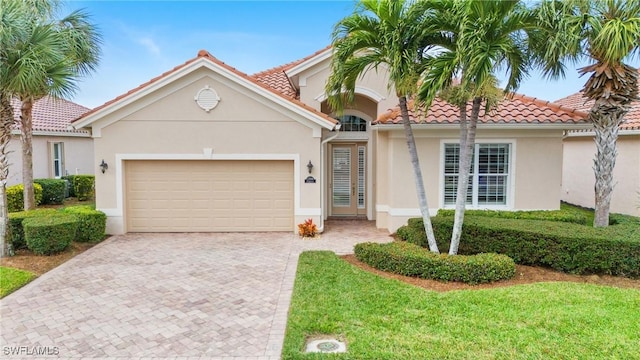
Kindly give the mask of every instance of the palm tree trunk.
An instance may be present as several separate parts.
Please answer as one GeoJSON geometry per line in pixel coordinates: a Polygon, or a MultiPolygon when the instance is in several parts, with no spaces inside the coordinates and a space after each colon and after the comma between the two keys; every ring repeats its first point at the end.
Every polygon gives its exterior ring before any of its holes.
{"type": "Polygon", "coordinates": [[[11,252],[9,248],[8,217],[8,207],[6,190],[9,168],[7,155],[9,142],[11,138],[11,127],[13,123],[13,110],[10,101],[10,97],[0,93],[0,257],[8,256],[11,252]]]}
{"type": "Polygon", "coordinates": [[[468,186],[471,164],[471,159],[475,142],[476,130],[482,98],[476,96],[473,101],[470,121],[467,124],[466,108],[466,104],[460,106],[460,111],[461,115],[460,122],[460,153],[458,171],[458,177],[456,199],[456,206],[449,255],[456,255],[458,251],[464,218],[468,190],[468,186]]]}
{"type": "Polygon", "coordinates": [[[596,157],[594,161],[595,187],[595,208],[594,227],[607,227],[609,224],[609,217],[611,198],[614,186],[613,175],[617,154],[617,142],[619,125],[622,122],[625,111],[620,109],[614,109],[604,106],[593,107],[589,115],[590,120],[594,123],[596,150],[596,157]]]}
{"type": "Polygon", "coordinates": [[[429,213],[429,209],[422,175],[419,163],[417,150],[409,117],[406,96],[402,96],[398,98],[401,111],[407,144],[413,169],[417,195],[420,209],[428,242],[429,250],[435,253],[439,253],[429,213]]]}
{"type": "Polygon", "coordinates": [[[33,148],[32,143],[32,113],[34,100],[30,96],[22,100],[21,115],[21,131],[22,153],[22,179],[24,187],[24,210],[30,210],[35,209],[35,198],[33,180],[33,163],[32,152],[33,148]]]}

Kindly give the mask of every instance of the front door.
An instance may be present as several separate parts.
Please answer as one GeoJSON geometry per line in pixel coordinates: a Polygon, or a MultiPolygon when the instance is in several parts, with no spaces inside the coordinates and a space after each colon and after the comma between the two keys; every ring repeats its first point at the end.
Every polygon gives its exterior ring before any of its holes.
{"type": "Polygon", "coordinates": [[[366,143],[356,143],[354,144],[332,144],[331,149],[331,176],[329,185],[331,197],[331,214],[335,216],[349,216],[366,215],[366,143]]]}

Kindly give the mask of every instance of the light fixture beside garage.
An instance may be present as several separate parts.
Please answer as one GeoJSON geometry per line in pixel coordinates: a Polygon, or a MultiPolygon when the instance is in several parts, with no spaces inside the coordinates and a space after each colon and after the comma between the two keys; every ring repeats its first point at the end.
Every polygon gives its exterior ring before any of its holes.
{"type": "Polygon", "coordinates": [[[104,174],[108,168],[108,165],[104,160],[103,158],[101,162],[99,165],[100,168],[102,173],[104,174]]]}
{"type": "Polygon", "coordinates": [[[311,161],[310,159],[307,165],[306,165],[308,169],[309,174],[313,173],[312,172],[312,170],[314,166],[311,161]]]}
{"type": "Polygon", "coordinates": [[[217,106],[220,100],[220,98],[215,90],[206,85],[205,87],[198,91],[198,92],[194,98],[199,107],[208,112],[217,106]]]}

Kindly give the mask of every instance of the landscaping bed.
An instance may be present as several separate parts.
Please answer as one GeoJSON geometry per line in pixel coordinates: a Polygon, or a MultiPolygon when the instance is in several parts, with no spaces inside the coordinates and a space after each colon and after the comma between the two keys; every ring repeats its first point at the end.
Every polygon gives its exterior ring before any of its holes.
{"type": "MultiPolygon", "coordinates": [[[[640,292],[637,286],[633,289],[567,282],[550,282],[499,287],[503,282],[473,286],[472,290],[452,291],[443,293],[427,290],[385,277],[378,276],[346,262],[330,252],[304,252],[300,258],[291,302],[282,359],[316,359],[326,355],[304,353],[304,344],[309,340],[326,334],[344,340],[347,345],[347,353],[330,355],[336,359],[418,359],[427,357],[437,359],[541,359],[555,358],[598,359],[603,357],[625,359],[637,358],[637,335],[640,331],[640,292]]],[[[439,283],[451,287],[454,283],[439,283]]],[[[515,279],[506,281],[518,281],[518,272],[515,279]]],[[[524,269],[518,265],[517,271],[524,269]]]]}

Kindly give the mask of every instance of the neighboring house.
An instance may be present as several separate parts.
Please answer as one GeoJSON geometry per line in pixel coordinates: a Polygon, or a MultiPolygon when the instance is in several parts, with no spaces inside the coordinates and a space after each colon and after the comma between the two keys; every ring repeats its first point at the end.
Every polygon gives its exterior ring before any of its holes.
{"type": "MultiPolygon", "coordinates": [[[[203,50],[194,58],[87,113],[73,123],[76,128],[91,127],[95,150],[95,163],[107,162],[108,170],[96,177],[96,206],[108,214],[108,232],[259,231],[296,231],[296,225],[311,217],[322,230],[327,216],[368,218],[392,233],[410,217],[419,215],[412,174],[402,128],[395,108],[399,102],[388,87],[384,69],[369,72],[357,83],[355,103],[338,118],[328,107],[324,86],[330,71],[331,48],[326,48],[304,59],[249,76],[221,62],[203,50]]],[[[515,209],[559,209],[562,162],[562,137],[565,130],[585,128],[584,113],[524,96],[517,95],[502,103],[496,111],[482,116],[478,132],[470,206],[478,208],[515,209]]],[[[432,213],[453,204],[452,185],[456,175],[458,127],[456,108],[438,100],[426,117],[411,113],[432,213]]]]}
{"type": "MultiPolygon", "coordinates": [[[[640,216],[640,101],[635,101],[625,118],[625,122],[619,127],[618,154],[614,171],[614,180],[615,186],[612,196],[610,210],[614,212],[640,216]]],[[[591,208],[595,207],[595,195],[594,191],[595,179],[593,168],[593,162],[596,152],[593,130],[583,130],[581,131],[570,131],[566,134],[563,144],[564,149],[563,168],[562,199],[567,202],[591,208]]],[[[580,92],[556,101],[560,105],[577,109],[588,113],[594,101],[587,101],[580,92]]]]}
{"type": "MultiPolygon", "coordinates": [[[[90,110],[90,109],[66,100],[49,97],[44,97],[33,104],[33,174],[35,179],[42,178],[57,178],[70,174],[94,174],[93,147],[90,130],[72,128],[70,122],[90,110]]],[[[8,185],[12,185],[22,183],[22,149],[19,126],[21,111],[21,104],[19,100],[13,99],[12,104],[16,125],[12,131],[13,136],[9,145],[9,172],[8,185]]]]}

